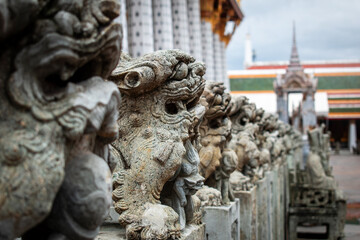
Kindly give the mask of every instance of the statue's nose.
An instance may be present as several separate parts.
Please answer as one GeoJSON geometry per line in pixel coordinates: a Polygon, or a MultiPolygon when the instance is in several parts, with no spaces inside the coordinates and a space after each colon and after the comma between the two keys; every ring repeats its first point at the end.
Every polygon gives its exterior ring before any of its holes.
{"type": "Polygon", "coordinates": [[[119,16],[120,12],[120,5],[118,0],[100,0],[100,9],[103,15],[104,15],[107,17],[111,20],[112,20],[119,16]]]}

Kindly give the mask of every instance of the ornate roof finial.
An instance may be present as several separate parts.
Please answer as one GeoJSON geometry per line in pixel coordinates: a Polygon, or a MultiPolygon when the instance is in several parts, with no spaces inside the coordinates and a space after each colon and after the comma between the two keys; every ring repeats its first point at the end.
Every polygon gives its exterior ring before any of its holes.
{"type": "Polygon", "coordinates": [[[297,47],[296,42],[296,35],[295,20],[293,23],[293,38],[292,49],[291,53],[290,62],[288,68],[290,70],[301,70],[302,68],[301,64],[300,63],[297,47]]]}

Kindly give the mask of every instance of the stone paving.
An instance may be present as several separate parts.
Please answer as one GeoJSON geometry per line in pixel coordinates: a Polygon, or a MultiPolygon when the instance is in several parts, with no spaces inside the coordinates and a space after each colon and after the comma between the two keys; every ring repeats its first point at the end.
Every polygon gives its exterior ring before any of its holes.
{"type": "Polygon", "coordinates": [[[347,203],[360,203],[360,155],[353,155],[347,151],[341,151],[339,155],[331,155],[330,159],[330,163],[333,168],[333,173],[336,179],[339,184],[340,189],[342,189],[347,199],[347,203]]]}
{"type": "MultiPolygon", "coordinates": [[[[330,159],[330,163],[333,168],[333,173],[335,178],[339,185],[339,188],[343,191],[348,204],[347,207],[347,221],[353,220],[353,222],[360,221],[360,155],[354,155],[349,152],[342,150],[339,155],[331,155],[330,159]]],[[[346,240],[360,240],[360,225],[356,224],[347,224],[345,228],[346,240]]]]}

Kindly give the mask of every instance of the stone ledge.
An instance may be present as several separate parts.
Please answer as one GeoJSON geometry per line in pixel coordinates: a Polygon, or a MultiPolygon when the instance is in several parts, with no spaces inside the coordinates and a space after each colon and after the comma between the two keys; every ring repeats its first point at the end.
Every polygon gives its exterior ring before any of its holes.
{"type": "Polygon", "coordinates": [[[203,220],[206,225],[205,230],[206,239],[209,240],[237,239],[241,238],[240,237],[240,203],[239,199],[235,199],[235,202],[231,202],[229,206],[204,207],[204,211],[203,220]]]}

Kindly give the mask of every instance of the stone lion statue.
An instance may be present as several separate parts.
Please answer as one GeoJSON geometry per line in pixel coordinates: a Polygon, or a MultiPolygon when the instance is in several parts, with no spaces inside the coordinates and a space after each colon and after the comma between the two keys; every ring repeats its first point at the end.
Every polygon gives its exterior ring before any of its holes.
{"type": "Polygon", "coordinates": [[[202,77],[206,70],[202,63],[195,62],[194,58],[178,50],[159,51],[133,59],[127,56],[123,55],[119,65],[113,73],[111,80],[116,83],[123,96],[119,110],[120,116],[118,120],[119,132],[119,138],[112,144],[116,165],[113,175],[114,181],[113,197],[115,209],[120,215],[119,222],[125,226],[128,238],[133,239],[158,239],[179,238],[181,229],[185,227],[186,222],[192,222],[197,210],[194,206],[201,204],[193,204],[193,195],[203,184],[204,178],[199,175],[198,170],[200,159],[197,151],[199,140],[199,125],[206,109],[198,103],[206,82],[202,77]]]}
{"type": "Polygon", "coordinates": [[[121,47],[121,26],[111,22],[119,14],[119,6],[116,0],[44,0],[40,1],[28,0],[9,1],[1,0],[0,5],[1,76],[0,81],[0,218],[0,239],[13,239],[22,235],[22,239],[45,239],[56,236],[62,239],[94,239],[111,203],[111,175],[107,162],[109,158],[109,143],[117,138],[118,132],[116,121],[118,114],[116,110],[120,102],[120,95],[115,83],[105,81],[117,64],[121,47]]]}
{"type": "MultiPolygon", "coordinates": [[[[201,148],[199,152],[200,158],[200,174],[207,180],[206,184],[211,187],[214,187],[221,192],[222,199],[217,200],[223,202],[223,204],[228,204],[235,199],[229,186],[229,179],[230,175],[236,168],[238,159],[236,154],[228,145],[232,137],[231,132],[232,124],[228,116],[231,106],[230,102],[231,98],[230,94],[226,92],[223,83],[213,82],[207,82],[201,101],[202,105],[206,108],[204,119],[200,126],[201,140],[201,148]]],[[[205,189],[203,195],[210,191],[205,189]]]]}

